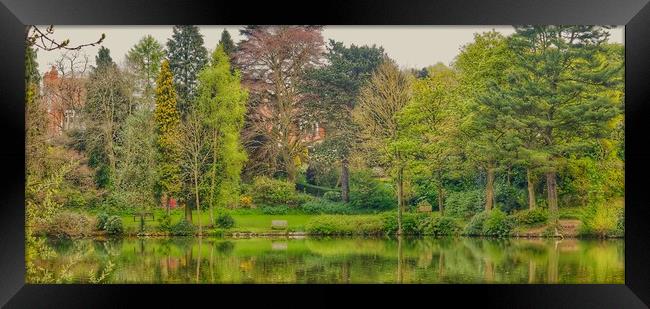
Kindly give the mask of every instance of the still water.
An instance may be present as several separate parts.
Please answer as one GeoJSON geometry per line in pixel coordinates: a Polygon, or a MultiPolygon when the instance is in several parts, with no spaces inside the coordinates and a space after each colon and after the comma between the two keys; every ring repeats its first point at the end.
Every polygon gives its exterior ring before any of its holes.
{"type": "Polygon", "coordinates": [[[67,269],[69,283],[86,283],[105,272],[105,283],[624,283],[624,240],[596,240],[510,239],[504,240],[468,238],[342,238],[266,239],[262,238],[244,239],[195,238],[147,239],[128,238],[109,240],[59,240],[49,239],[45,242],[55,253],[36,262],[37,266],[52,270],[67,269]]]}

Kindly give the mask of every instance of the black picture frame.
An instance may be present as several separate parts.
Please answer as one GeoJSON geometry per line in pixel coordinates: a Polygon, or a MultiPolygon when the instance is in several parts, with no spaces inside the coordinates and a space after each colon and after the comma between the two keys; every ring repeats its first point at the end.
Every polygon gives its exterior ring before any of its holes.
{"type": "Polygon", "coordinates": [[[241,305],[248,305],[254,302],[273,307],[280,306],[340,305],[358,301],[366,307],[395,300],[403,307],[407,302],[441,304],[450,301],[456,307],[476,303],[482,307],[515,308],[646,308],[650,303],[650,226],[650,196],[646,192],[646,175],[650,174],[650,153],[648,149],[650,82],[650,8],[647,0],[523,0],[365,1],[329,1],[320,3],[267,1],[258,3],[239,1],[216,2],[177,0],[138,1],[120,0],[105,1],[93,0],[0,0],[0,57],[2,68],[0,75],[0,101],[2,105],[0,128],[2,139],[0,154],[2,161],[0,205],[0,304],[10,308],[129,307],[142,300],[149,307],[159,303],[164,306],[185,305],[200,299],[207,300],[210,306],[232,301],[241,305]],[[24,197],[25,172],[24,137],[24,24],[83,25],[258,24],[389,25],[505,25],[528,24],[594,24],[625,25],[626,80],[625,103],[626,208],[625,255],[625,284],[543,285],[320,285],[45,285],[25,284],[24,197]],[[288,303],[297,297],[308,296],[306,302],[288,303]],[[244,297],[230,297],[236,292],[244,297]]]}

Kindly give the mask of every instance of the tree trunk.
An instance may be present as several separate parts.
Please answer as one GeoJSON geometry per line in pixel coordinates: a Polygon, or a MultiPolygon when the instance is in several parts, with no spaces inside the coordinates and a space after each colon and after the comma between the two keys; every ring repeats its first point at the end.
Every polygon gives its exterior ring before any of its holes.
{"type": "Polygon", "coordinates": [[[210,207],[209,212],[211,225],[212,223],[213,227],[215,223],[214,218],[213,203],[214,205],[214,196],[216,176],[216,164],[217,152],[216,148],[217,142],[217,130],[214,130],[213,133],[213,146],[212,144],[213,152],[212,173],[211,177],[210,194],[210,201],[209,203],[210,207]]]}
{"type": "Polygon", "coordinates": [[[550,172],[546,173],[547,189],[548,208],[549,208],[551,223],[556,225],[557,221],[558,214],[557,193],[556,174],[554,170],[550,172]]]}
{"type": "Polygon", "coordinates": [[[341,185],[342,201],[345,203],[349,202],[349,163],[347,159],[348,158],[344,158],[341,163],[341,185]]]}
{"type": "Polygon", "coordinates": [[[195,199],[198,218],[199,232],[199,237],[201,237],[202,233],[202,225],[201,221],[200,204],[199,196],[198,177],[198,170],[197,172],[198,166],[194,171],[194,177],[195,195],[195,199]]]}
{"type": "Polygon", "coordinates": [[[398,194],[398,218],[397,216],[398,222],[398,229],[397,234],[400,235],[402,234],[402,220],[403,202],[404,204],[403,197],[403,167],[400,167],[398,171],[398,182],[397,186],[398,194]]]}
{"type": "Polygon", "coordinates": [[[438,186],[438,192],[437,196],[438,204],[440,215],[443,215],[444,213],[444,208],[443,187],[440,183],[438,186]]]}
{"type": "Polygon", "coordinates": [[[188,222],[192,223],[192,213],[191,208],[189,202],[190,201],[186,201],[185,206],[185,220],[188,222]]]}
{"type": "Polygon", "coordinates": [[[493,207],[494,201],[494,184],[495,172],[495,168],[493,164],[490,164],[487,169],[487,173],[486,194],[486,211],[491,211],[493,207]]]}
{"type": "Polygon", "coordinates": [[[528,201],[529,209],[533,209],[536,207],[534,183],[532,177],[532,173],[530,169],[527,169],[527,177],[528,197],[528,201]]]}

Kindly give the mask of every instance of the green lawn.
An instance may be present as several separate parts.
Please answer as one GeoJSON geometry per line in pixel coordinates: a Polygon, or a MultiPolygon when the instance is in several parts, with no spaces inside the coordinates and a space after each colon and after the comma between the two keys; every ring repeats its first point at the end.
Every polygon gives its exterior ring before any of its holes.
{"type": "MultiPolygon", "coordinates": [[[[316,215],[302,214],[272,215],[251,213],[249,214],[238,214],[231,214],[235,221],[235,227],[229,230],[240,232],[260,232],[271,231],[271,220],[288,220],[288,231],[304,231],[304,226],[311,217],[316,215]]],[[[139,216],[134,220],[133,215],[122,214],[121,217],[124,224],[124,228],[128,232],[139,230],[140,220],[139,216]]],[[[157,228],[159,224],[158,219],[163,215],[164,211],[157,209],[154,213],[155,220],[148,218],[145,224],[148,229],[157,228]]],[[[172,220],[172,224],[179,222],[184,216],[184,212],[180,210],[171,211],[172,220]]],[[[210,220],[209,213],[203,211],[200,217],[201,223],[205,226],[210,226],[210,220]]],[[[194,210],[193,215],[193,225],[199,225],[199,214],[194,210]]]]}

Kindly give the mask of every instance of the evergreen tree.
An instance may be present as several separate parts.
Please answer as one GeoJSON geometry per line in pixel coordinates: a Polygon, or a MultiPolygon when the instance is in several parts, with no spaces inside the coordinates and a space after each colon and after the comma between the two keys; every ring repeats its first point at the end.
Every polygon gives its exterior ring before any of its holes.
{"type": "Polygon", "coordinates": [[[223,50],[231,60],[236,50],[236,46],[234,42],[231,37],[230,33],[229,33],[225,28],[221,34],[221,37],[219,42],[219,46],[222,46],[223,50]]]}
{"type": "Polygon", "coordinates": [[[311,70],[306,77],[306,90],[315,95],[315,99],[308,103],[308,108],[313,117],[322,121],[321,125],[325,126],[327,134],[326,141],[317,147],[314,157],[327,161],[339,161],[341,165],[341,184],[342,198],[344,202],[349,202],[349,159],[353,147],[357,142],[357,128],[352,119],[351,113],[356,104],[360,87],[368,80],[372,73],[382,62],[384,55],[384,48],[373,46],[355,46],[345,47],[342,42],[330,40],[326,57],[329,65],[311,70]]]}
{"type": "MultiPolygon", "coordinates": [[[[156,97],[156,107],[154,113],[155,130],[157,135],[156,144],[158,152],[157,161],[157,177],[156,190],[157,194],[162,200],[169,212],[169,198],[178,198],[181,188],[180,165],[179,167],[180,153],[179,143],[180,135],[179,129],[180,123],[180,115],[177,105],[177,98],[173,83],[173,76],[168,62],[166,59],[162,64],[159,76],[157,80],[156,97]]],[[[186,207],[186,219],[191,220],[191,211],[188,219],[187,211],[190,207],[186,207]]]]}
{"type": "Polygon", "coordinates": [[[246,109],[247,93],[241,86],[239,72],[232,73],[228,56],[224,50],[224,46],[220,44],[213,53],[209,64],[199,75],[199,87],[197,103],[208,128],[211,141],[208,146],[211,150],[212,162],[209,173],[210,217],[214,224],[213,209],[212,205],[222,208],[237,205],[239,196],[240,175],[246,158],[246,154],[240,141],[240,133],[243,127],[246,109]]]}
{"type": "Polygon", "coordinates": [[[609,135],[611,131],[609,123],[620,112],[619,103],[605,93],[606,89],[622,82],[622,62],[609,61],[605,46],[608,36],[607,27],[591,26],[519,26],[509,42],[515,55],[514,60],[515,65],[509,76],[510,86],[494,89],[501,94],[490,102],[501,101],[501,113],[518,120],[510,122],[515,130],[526,129],[531,131],[537,139],[534,143],[524,143],[521,150],[539,157],[546,178],[547,200],[553,224],[557,223],[558,216],[557,173],[568,156],[578,154],[589,144],[609,135]]]}
{"type": "Polygon", "coordinates": [[[129,50],[126,57],[129,64],[136,76],[136,81],[138,89],[141,94],[141,104],[153,106],[154,98],[155,81],[159,73],[161,62],[164,56],[164,52],[162,47],[158,41],[150,35],[147,35],[129,50]]]}
{"type": "Polygon", "coordinates": [[[173,27],[173,32],[172,36],[167,42],[167,57],[169,60],[169,65],[174,78],[174,82],[178,96],[178,108],[183,118],[190,108],[196,95],[197,81],[197,75],[203,68],[207,62],[207,49],[203,46],[204,41],[198,27],[193,25],[178,25],[173,27]]]}

